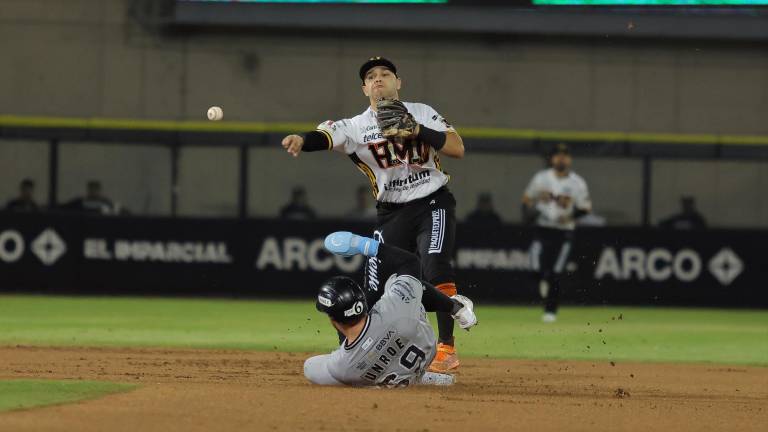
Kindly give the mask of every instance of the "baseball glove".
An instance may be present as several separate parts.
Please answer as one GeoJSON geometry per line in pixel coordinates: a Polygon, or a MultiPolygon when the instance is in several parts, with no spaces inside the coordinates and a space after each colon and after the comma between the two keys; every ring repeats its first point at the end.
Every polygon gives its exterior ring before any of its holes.
{"type": "Polygon", "coordinates": [[[381,99],[377,103],[377,122],[380,130],[384,137],[390,138],[393,137],[411,137],[415,132],[418,125],[415,119],[408,111],[405,105],[398,100],[381,99]]]}

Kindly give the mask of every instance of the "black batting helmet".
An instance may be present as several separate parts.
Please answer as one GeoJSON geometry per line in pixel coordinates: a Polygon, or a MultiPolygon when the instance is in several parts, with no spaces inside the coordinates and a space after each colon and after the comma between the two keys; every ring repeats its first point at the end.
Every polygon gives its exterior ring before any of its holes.
{"type": "Polygon", "coordinates": [[[329,279],[322,285],[318,293],[316,305],[317,310],[328,314],[333,320],[343,323],[348,323],[355,322],[368,311],[365,294],[360,286],[352,278],[341,276],[337,276],[329,279]]]}

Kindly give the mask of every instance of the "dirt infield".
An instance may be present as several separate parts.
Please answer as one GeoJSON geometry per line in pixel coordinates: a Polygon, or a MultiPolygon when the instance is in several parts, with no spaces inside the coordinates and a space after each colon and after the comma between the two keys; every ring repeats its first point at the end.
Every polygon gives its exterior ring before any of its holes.
{"type": "Polygon", "coordinates": [[[15,412],[0,413],[0,431],[137,431],[277,430],[362,431],[387,430],[407,431],[612,430],[739,431],[768,430],[768,368],[734,367],[711,365],[627,364],[604,362],[519,361],[482,359],[465,360],[456,385],[448,388],[415,387],[393,390],[337,388],[323,388],[307,384],[300,373],[304,355],[297,354],[227,351],[0,347],[0,379],[26,378],[87,379],[139,383],[143,386],[131,392],[73,404],[15,412]]]}

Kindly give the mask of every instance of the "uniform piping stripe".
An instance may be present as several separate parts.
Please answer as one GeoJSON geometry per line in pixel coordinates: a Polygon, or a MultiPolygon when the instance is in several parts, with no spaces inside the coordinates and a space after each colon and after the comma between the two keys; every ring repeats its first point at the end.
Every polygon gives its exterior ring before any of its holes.
{"type": "Polygon", "coordinates": [[[370,315],[366,316],[366,321],[365,326],[363,330],[353,343],[350,345],[348,345],[348,340],[345,340],[344,346],[345,350],[351,350],[355,348],[360,342],[363,339],[367,332],[370,324],[370,315]]]}
{"type": "Polygon", "coordinates": [[[378,193],[379,191],[375,175],[372,169],[368,166],[354,153],[348,155],[348,156],[363,174],[367,176],[371,184],[372,189],[374,198],[378,198],[378,193]]]}
{"type": "Polygon", "coordinates": [[[571,248],[571,242],[565,242],[562,246],[557,260],[555,266],[554,271],[559,274],[563,271],[568,256],[571,248]]]}
{"type": "Polygon", "coordinates": [[[535,271],[540,271],[540,255],[542,246],[540,241],[536,240],[532,244],[529,251],[530,255],[531,268],[535,271]]]}
{"type": "Polygon", "coordinates": [[[368,177],[372,187],[374,195],[374,197],[378,197],[378,188],[375,175],[371,169],[365,163],[361,162],[357,164],[359,169],[368,177]]]}

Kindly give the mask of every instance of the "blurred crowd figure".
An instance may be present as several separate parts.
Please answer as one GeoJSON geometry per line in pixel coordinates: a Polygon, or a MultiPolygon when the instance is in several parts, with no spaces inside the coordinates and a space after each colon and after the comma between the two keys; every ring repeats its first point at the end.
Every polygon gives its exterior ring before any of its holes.
{"type": "Polygon", "coordinates": [[[101,181],[91,180],[86,183],[86,193],[84,196],[75,198],[62,205],[60,208],[64,210],[84,213],[88,214],[107,215],[113,215],[123,213],[123,209],[103,194],[101,181]]]}
{"type": "Polygon", "coordinates": [[[33,180],[27,178],[22,180],[19,186],[19,196],[8,201],[4,210],[16,212],[36,212],[40,210],[40,206],[35,202],[34,195],[35,184],[33,180]]]}
{"type": "Polygon", "coordinates": [[[301,186],[297,186],[292,189],[291,196],[291,200],[284,206],[280,210],[280,219],[299,220],[312,220],[316,219],[316,212],[307,204],[307,194],[305,189],[301,186]]]}
{"type": "Polygon", "coordinates": [[[681,206],[682,208],[680,213],[673,215],[661,220],[659,223],[659,228],[681,230],[698,230],[706,228],[706,222],[702,214],[696,209],[695,198],[691,196],[683,196],[680,200],[681,206]]]}
{"type": "MultiPolygon", "coordinates": [[[[61,205],[48,210],[58,211],[70,213],[76,213],[96,215],[116,215],[129,213],[121,205],[104,196],[101,183],[96,180],[87,181],[86,188],[86,193],[84,196],[75,198],[61,205]]],[[[47,210],[38,204],[34,198],[35,186],[35,182],[28,178],[24,178],[19,185],[19,195],[6,203],[4,210],[11,212],[37,212],[47,210]]]]}
{"type": "Polygon", "coordinates": [[[466,218],[466,222],[477,224],[476,226],[493,226],[500,225],[502,222],[501,218],[495,210],[493,204],[492,196],[489,192],[479,193],[476,208],[471,212],[470,212],[466,218]]]}
{"type": "MultiPolygon", "coordinates": [[[[128,214],[129,212],[118,203],[105,196],[101,181],[91,180],[86,183],[86,192],[84,196],[75,198],[53,209],[62,211],[96,215],[111,215],[128,214]]],[[[680,201],[681,209],[679,213],[674,214],[659,221],[658,227],[663,229],[686,230],[699,230],[707,228],[706,220],[697,208],[695,198],[691,196],[681,196],[680,201]]],[[[17,196],[7,201],[2,210],[10,212],[39,212],[47,210],[35,200],[36,182],[30,178],[24,178],[19,184],[19,191],[17,196]]],[[[280,217],[284,219],[297,220],[317,220],[316,211],[308,204],[306,188],[299,186],[292,188],[290,201],[280,209],[280,217]]],[[[488,192],[478,193],[476,206],[467,216],[465,220],[478,226],[497,226],[503,224],[503,220],[495,209],[492,194],[488,192]]],[[[376,220],[377,210],[368,186],[362,185],[355,190],[354,205],[343,216],[346,220],[371,221],[376,220]]],[[[594,213],[589,213],[575,220],[578,226],[606,226],[606,218],[594,213]]]]}
{"type": "Polygon", "coordinates": [[[355,206],[344,215],[346,219],[364,221],[372,221],[376,219],[377,214],[377,210],[373,202],[369,187],[361,184],[356,190],[355,195],[355,206]]]}

